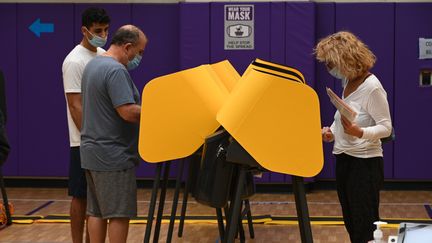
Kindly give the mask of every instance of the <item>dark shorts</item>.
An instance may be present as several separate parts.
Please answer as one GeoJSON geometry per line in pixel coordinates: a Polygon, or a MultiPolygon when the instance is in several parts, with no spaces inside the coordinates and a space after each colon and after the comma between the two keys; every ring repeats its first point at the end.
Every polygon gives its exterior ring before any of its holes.
{"type": "Polygon", "coordinates": [[[85,170],[81,168],[80,149],[80,147],[71,147],[70,150],[70,159],[69,172],[68,191],[68,195],[73,197],[80,198],[86,198],[87,194],[87,185],[85,173],[85,170]]]}

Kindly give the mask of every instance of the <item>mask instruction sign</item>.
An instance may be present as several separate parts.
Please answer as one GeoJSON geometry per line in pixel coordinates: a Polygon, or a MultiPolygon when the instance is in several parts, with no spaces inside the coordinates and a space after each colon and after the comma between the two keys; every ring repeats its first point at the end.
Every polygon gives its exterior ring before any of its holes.
{"type": "Polygon", "coordinates": [[[419,59],[432,59],[432,39],[420,38],[419,39],[419,59]]]}
{"type": "Polygon", "coordinates": [[[225,50],[254,50],[254,5],[224,5],[224,26],[225,30],[224,47],[225,50]]]}

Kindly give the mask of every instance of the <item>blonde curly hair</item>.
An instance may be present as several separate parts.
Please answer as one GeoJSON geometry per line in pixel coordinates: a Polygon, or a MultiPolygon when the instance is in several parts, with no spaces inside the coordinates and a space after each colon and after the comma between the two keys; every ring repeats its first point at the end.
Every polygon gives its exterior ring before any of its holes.
{"type": "Polygon", "coordinates": [[[325,63],[328,66],[339,68],[340,73],[350,80],[354,79],[368,71],[372,68],[376,61],[376,57],[368,47],[368,46],[352,33],[345,31],[340,31],[321,39],[314,49],[314,53],[318,61],[325,63]]]}

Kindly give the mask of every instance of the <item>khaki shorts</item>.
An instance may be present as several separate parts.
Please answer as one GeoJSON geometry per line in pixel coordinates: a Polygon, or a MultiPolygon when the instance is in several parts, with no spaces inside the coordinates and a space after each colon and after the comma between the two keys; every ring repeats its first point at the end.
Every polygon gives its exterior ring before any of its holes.
{"type": "Polygon", "coordinates": [[[117,171],[110,171],[106,172],[86,170],[87,186],[87,215],[105,219],[116,218],[132,218],[137,216],[137,187],[136,183],[135,166],[134,168],[117,171]]]}

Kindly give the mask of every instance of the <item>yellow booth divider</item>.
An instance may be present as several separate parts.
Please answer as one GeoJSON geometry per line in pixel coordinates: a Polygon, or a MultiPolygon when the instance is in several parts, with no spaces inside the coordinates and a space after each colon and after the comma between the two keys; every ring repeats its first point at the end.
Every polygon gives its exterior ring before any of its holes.
{"type": "Polygon", "coordinates": [[[321,127],[318,96],[313,89],[301,82],[297,82],[285,77],[275,74],[269,69],[263,72],[252,68],[248,68],[248,73],[242,76],[235,88],[217,115],[217,120],[261,166],[271,171],[305,177],[312,177],[319,173],[323,166],[323,156],[321,134],[321,127]]]}
{"type": "Polygon", "coordinates": [[[294,68],[288,66],[284,66],[279,64],[268,62],[260,59],[256,59],[255,61],[251,63],[246,70],[243,75],[245,77],[252,70],[260,71],[266,73],[271,74],[299,82],[304,83],[306,82],[304,77],[303,74],[294,68]]]}
{"type": "Polygon", "coordinates": [[[216,74],[223,83],[229,92],[231,92],[239,79],[240,79],[240,75],[238,73],[228,60],[225,60],[220,62],[213,64],[210,65],[211,68],[216,74]]]}
{"type": "Polygon", "coordinates": [[[225,61],[210,65],[204,65],[157,78],[149,82],[143,90],[139,146],[140,155],[145,161],[153,163],[187,157],[195,152],[204,142],[205,138],[214,132],[221,125],[232,135],[261,166],[271,171],[305,177],[311,177],[320,172],[323,166],[323,156],[321,134],[321,127],[318,96],[313,89],[306,85],[303,75],[296,69],[256,59],[248,68],[241,78],[229,62],[225,61]]]}
{"type": "Polygon", "coordinates": [[[228,60],[212,65],[204,65],[156,78],[152,80],[145,86],[142,96],[142,107],[139,137],[139,153],[146,162],[154,163],[186,157],[192,154],[204,143],[205,137],[214,132],[220,125],[216,120],[217,113],[229,95],[229,90],[233,88],[239,76],[228,60]]]}

